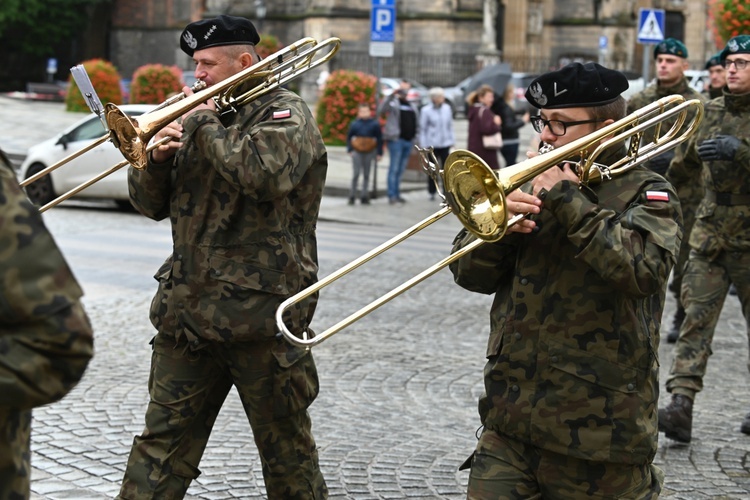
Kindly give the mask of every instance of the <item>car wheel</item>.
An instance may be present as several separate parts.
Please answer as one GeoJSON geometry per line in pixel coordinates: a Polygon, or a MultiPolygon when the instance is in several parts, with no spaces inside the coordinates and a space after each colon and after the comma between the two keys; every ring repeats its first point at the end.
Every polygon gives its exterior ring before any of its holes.
{"type": "MultiPolygon", "coordinates": [[[[43,206],[55,199],[55,194],[50,176],[46,175],[25,187],[26,194],[32,203],[38,206],[43,206]]],[[[26,173],[26,178],[31,177],[46,168],[42,163],[33,163],[28,169],[26,173]]]]}

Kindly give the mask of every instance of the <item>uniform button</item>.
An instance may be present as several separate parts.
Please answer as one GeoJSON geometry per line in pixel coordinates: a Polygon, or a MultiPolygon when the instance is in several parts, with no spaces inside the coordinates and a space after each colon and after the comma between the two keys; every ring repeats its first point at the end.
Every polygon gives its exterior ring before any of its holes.
{"type": "Polygon", "coordinates": [[[550,359],[552,363],[557,363],[559,359],[557,356],[552,356],[550,359]]]}
{"type": "Polygon", "coordinates": [[[523,285],[527,285],[528,283],[528,279],[526,278],[522,278],[520,281],[521,284],[523,285]]]}
{"type": "Polygon", "coordinates": [[[635,387],[633,383],[631,383],[627,385],[627,389],[630,391],[632,391],[636,388],[635,387]]]}
{"type": "Polygon", "coordinates": [[[281,284],[277,284],[275,288],[277,292],[282,292],[283,290],[283,286],[281,284]]]}
{"type": "Polygon", "coordinates": [[[177,304],[178,308],[182,309],[186,308],[185,307],[184,303],[180,302],[177,304]]]}
{"type": "Polygon", "coordinates": [[[196,340],[191,341],[191,345],[196,346],[198,346],[200,344],[199,340],[195,339],[196,340]]]}
{"type": "Polygon", "coordinates": [[[518,392],[519,390],[519,389],[518,385],[513,385],[511,388],[512,391],[514,392],[518,392]]]}
{"type": "Polygon", "coordinates": [[[221,271],[217,269],[213,269],[215,270],[212,270],[212,274],[215,276],[221,276],[221,271]]]}
{"type": "Polygon", "coordinates": [[[176,256],[177,260],[182,260],[183,257],[182,254],[177,254],[176,256]]]}
{"type": "Polygon", "coordinates": [[[520,340],[522,336],[520,332],[516,332],[514,335],[515,339],[520,340]]]}

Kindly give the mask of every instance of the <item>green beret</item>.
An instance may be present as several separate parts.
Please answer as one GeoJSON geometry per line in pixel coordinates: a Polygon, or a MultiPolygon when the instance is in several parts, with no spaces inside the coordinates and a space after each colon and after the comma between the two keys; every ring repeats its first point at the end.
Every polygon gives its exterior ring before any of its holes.
{"type": "Polygon", "coordinates": [[[740,35],[730,39],[727,43],[726,47],[720,52],[720,60],[723,62],[729,54],[746,53],[750,53],[750,35],[740,35]]]}
{"type": "Polygon", "coordinates": [[[672,55],[687,59],[688,57],[688,51],[685,45],[679,40],[672,38],[667,38],[655,46],[654,51],[654,59],[661,54],[672,55]]]}
{"type": "Polygon", "coordinates": [[[221,15],[214,18],[199,20],[188,25],[181,34],[180,48],[192,58],[194,51],[216,46],[229,45],[240,45],[247,44],[256,45],[260,40],[259,34],[253,24],[245,18],[225,15],[221,15]]]}
{"type": "Polygon", "coordinates": [[[721,50],[713,55],[708,60],[705,65],[705,69],[708,69],[715,66],[719,66],[722,64],[721,61],[720,54],[721,56],[721,50]]]}
{"type": "Polygon", "coordinates": [[[541,75],[531,82],[525,94],[527,101],[536,108],[547,109],[600,106],[615,101],[629,86],[628,80],[623,73],[606,68],[596,63],[571,63],[558,70],[541,75]]]}

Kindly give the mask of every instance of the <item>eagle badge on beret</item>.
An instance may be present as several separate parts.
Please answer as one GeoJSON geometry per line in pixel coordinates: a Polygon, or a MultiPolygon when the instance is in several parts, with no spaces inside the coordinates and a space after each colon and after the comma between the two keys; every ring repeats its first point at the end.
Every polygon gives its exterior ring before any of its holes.
{"type": "Polygon", "coordinates": [[[190,32],[186,31],[183,35],[183,39],[189,48],[194,49],[197,47],[197,40],[190,32]]]}
{"type": "Polygon", "coordinates": [[[546,105],[548,101],[547,97],[543,93],[542,86],[538,83],[537,83],[529,87],[529,92],[532,98],[538,103],[539,107],[546,105]]]}
{"type": "Polygon", "coordinates": [[[728,42],[727,47],[730,52],[737,52],[739,49],[739,45],[735,39],[732,39],[728,42]]]}

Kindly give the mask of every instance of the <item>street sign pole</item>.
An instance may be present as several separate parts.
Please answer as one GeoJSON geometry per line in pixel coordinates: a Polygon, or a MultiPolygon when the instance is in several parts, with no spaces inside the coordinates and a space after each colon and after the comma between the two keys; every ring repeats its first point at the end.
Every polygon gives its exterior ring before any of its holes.
{"type": "MultiPolygon", "coordinates": [[[[385,57],[393,57],[394,51],[396,12],[396,0],[372,0],[371,13],[371,31],[369,51],[369,55],[376,58],[377,65],[376,76],[376,106],[380,105],[380,81],[382,74],[382,59],[385,57]]],[[[377,198],[377,178],[378,162],[376,155],[373,177],[373,186],[371,198],[377,198]]]]}

